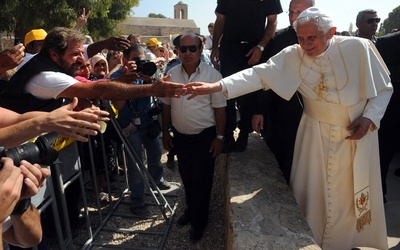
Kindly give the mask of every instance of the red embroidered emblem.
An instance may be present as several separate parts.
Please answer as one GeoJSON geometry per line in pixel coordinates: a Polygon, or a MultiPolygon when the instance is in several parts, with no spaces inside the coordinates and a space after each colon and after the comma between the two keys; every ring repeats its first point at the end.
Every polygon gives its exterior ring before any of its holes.
{"type": "Polygon", "coordinates": [[[362,192],[360,195],[360,197],[356,199],[356,207],[360,214],[365,211],[369,209],[367,207],[369,200],[369,192],[366,193],[366,194],[362,192]]]}

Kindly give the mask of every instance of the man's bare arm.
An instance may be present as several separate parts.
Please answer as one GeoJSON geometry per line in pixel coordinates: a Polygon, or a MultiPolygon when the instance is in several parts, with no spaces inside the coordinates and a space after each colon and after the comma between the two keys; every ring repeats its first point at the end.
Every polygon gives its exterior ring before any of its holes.
{"type": "Polygon", "coordinates": [[[182,84],[167,82],[169,76],[163,78],[157,79],[154,83],[141,85],[131,84],[127,84],[116,81],[100,81],[89,83],[78,82],[60,93],[59,97],[70,98],[74,97],[107,100],[127,100],[152,96],[165,97],[178,97],[184,94],[184,85],[182,84]]]}

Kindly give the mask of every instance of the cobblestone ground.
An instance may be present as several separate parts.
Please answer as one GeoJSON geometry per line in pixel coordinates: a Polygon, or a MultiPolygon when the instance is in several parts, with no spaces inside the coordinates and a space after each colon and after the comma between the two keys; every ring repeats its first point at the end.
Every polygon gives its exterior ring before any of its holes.
{"type": "MultiPolygon", "coordinates": [[[[110,248],[119,249],[129,248],[130,249],[155,249],[161,244],[163,232],[168,231],[168,222],[164,220],[160,211],[156,206],[149,206],[152,213],[160,215],[155,219],[139,219],[131,216],[128,207],[129,196],[127,194],[121,203],[103,229],[93,241],[97,244],[107,244],[111,247],[94,247],[93,249],[101,248],[106,249],[110,248]],[[126,228],[132,230],[137,230],[143,232],[156,232],[162,235],[156,235],[140,234],[121,232],[113,232],[106,229],[110,228],[126,228]]],[[[224,249],[225,239],[223,197],[223,183],[221,171],[224,169],[217,167],[215,171],[214,181],[212,195],[210,205],[209,224],[205,230],[203,238],[198,243],[192,244],[189,239],[189,234],[190,226],[180,226],[175,222],[183,212],[185,208],[184,190],[182,186],[178,191],[176,196],[165,196],[172,208],[175,207],[173,221],[163,249],[169,250],[198,249],[224,249]]],[[[92,227],[95,232],[95,227],[99,225],[100,221],[94,200],[92,188],[88,188],[85,193],[88,198],[88,203],[92,227]]],[[[81,249],[83,244],[87,241],[89,237],[88,231],[84,225],[81,229],[73,231],[74,240],[73,249],[81,249]]],[[[176,166],[172,171],[166,167],[164,169],[164,176],[165,180],[172,182],[175,187],[181,185],[181,180],[176,166]]],[[[43,242],[47,249],[61,249],[56,241],[45,237],[43,242]]],[[[109,211],[109,205],[105,202],[101,202],[101,210],[105,212],[109,211]]],[[[157,204],[151,195],[146,196],[146,202],[150,204],[157,204]]],[[[116,186],[115,179],[123,180],[125,176],[116,176],[111,185],[116,186]]],[[[166,160],[166,153],[163,153],[162,162],[165,166],[166,160]]],[[[113,200],[118,200],[117,191],[113,198],[113,200]]],[[[222,155],[218,159],[226,159],[226,155],[222,155]]],[[[171,213],[167,212],[166,215],[171,217],[171,213]]],[[[90,186],[89,182],[86,186],[90,186]]]]}

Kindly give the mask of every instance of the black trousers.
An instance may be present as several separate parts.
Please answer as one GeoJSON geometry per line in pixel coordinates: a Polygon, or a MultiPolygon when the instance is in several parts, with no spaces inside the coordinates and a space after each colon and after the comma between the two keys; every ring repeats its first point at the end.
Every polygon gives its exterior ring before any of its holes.
{"type": "Polygon", "coordinates": [[[386,195],[387,191],[386,182],[386,178],[389,168],[389,166],[396,152],[400,147],[400,116],[398,110],[400,106],[400,82],[396,83],[393,83],[394,92],[393,93],[384,115],[381,121],[380,127],[378,131],[380,160],[383,195],[386,195]]]}
{"type": "Polygon", "coordinates": [[[214,126],[203,130],[201,133],[194,135],[185,135],[178,132],[174,129],[174,135],[173,140],[175,153],[177,154],[179,171],[185,189],[185,193],[187,208],[186,212],[193,227],[202,230],[206,227],[208,221],[209,205],[211,194],[213,180],[215,160],[209,151],[212,141],[215,139],[216,133],[214,126]]]}
{"type": "MultiPolygon", "coordinates": [[[[236,129],[237,125],[241,132],[250,133],[253,131],[251,121],[254,107],[252,107],[253,102],[252,99],[254,98],[253,93],[227,100],[226,115],[226,119],[225,136],[227,140],[233,139],[233,131],[236,129]],[[238,107],[240,115],[240,119],[238,123],[236,123],[237,118],[236,115],[236,106],[238,107]]],[[[251,43],[238,43],[234,44],[224,44],[223,48],[220,49],[220,72],[223,77],[226,77],[245,69],[253,66],[248,64],[249,57],[245,56],[255,44],[251,43]]],[[[260,60],[260,63],[266,61],[265,54],[260,60]]]]}

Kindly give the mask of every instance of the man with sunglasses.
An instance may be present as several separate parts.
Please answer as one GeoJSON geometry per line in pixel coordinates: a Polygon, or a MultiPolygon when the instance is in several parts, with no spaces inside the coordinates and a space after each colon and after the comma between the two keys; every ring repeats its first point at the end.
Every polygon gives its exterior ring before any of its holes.
{"type": "MultiPolygon", "coordinates": [[[[201,239],[208,220],[208,215],[214,172],[215,159],[222,151],[223,145],[226,114],[225,115],[226,100],[221,93],[200,96],[188,101],[187,97],[175,98],[162,98],[163,106],[162,112],[163,142],[164,148],[170,152],[172,148],[177,156],[179,172],[185,189],[185,195],[187,208],[177,221],[179,225],[184,226],[191,223],[190,239],[194,244],[201,239]],[[173,139],[168,131],[172,126],[173,139]]],[[[200,57],[203,49],[201,39],[194,34],[185,34],[180,38],[178,47],[181,64],[173,68],[168,72],[172,75],[171,81],[185,84],[192,81],[214,82],[222,78],[220,73],[212,67],[201,61],[200,57]]]]}
{"type": "Polygon", "coordinates": [[[356,32],[355,36],[368,39],[370,40],[374,43],[376,43],[377,38],[376,33],[378,27],[378,23],[379,23],[381,19],[378,16],[376,11],[372,9],[367,9],[359,12],[356,19],[356,25],[358,29],[357,34],[356,32]]]}

